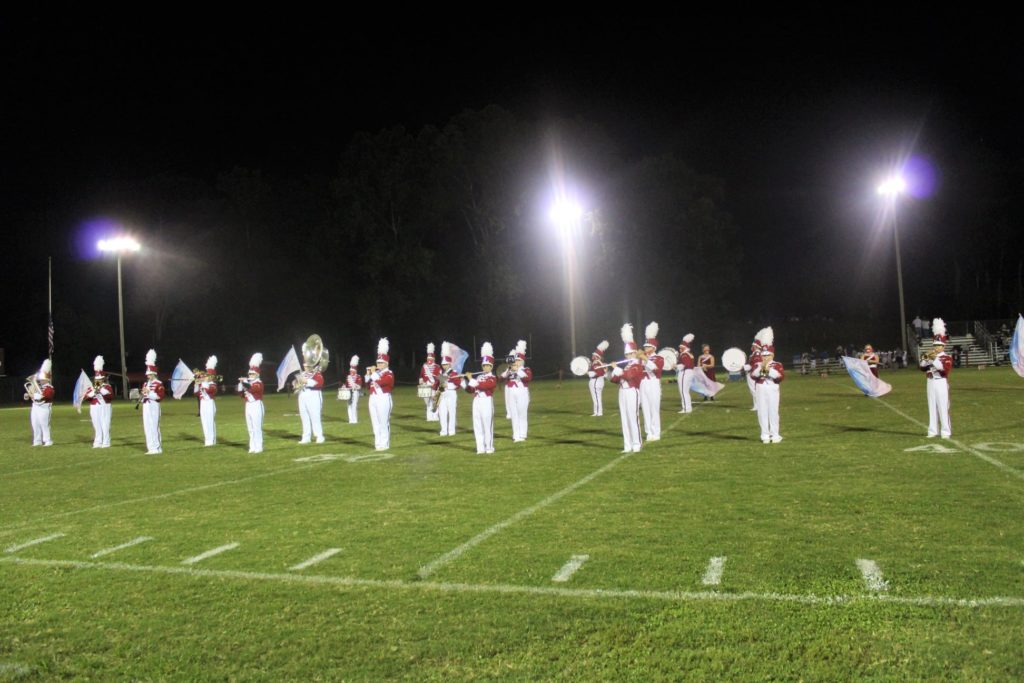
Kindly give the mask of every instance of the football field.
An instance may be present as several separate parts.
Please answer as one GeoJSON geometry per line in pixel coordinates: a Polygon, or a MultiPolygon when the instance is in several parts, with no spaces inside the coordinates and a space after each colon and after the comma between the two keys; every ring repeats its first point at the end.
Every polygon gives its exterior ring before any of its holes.
{"type": "Polygon", "coordinates": [[[952,373],[953,440],[926,439],[925,379],[915,369],[882,374],[895,390],[883,399],[864,398],[845,375],[826,378],[789,375],[782,387],[781,444],[762,445],[746,384],[731,382],[714,403],[696,400],[693,414],[680,415],[676,384],[664,385],[662,440],[623,455],[615,386],[605,388],[605,416],[593,418],[585,381],[534,383],[528,441],[513,444],[500,395],[496,397],[496,454],[477,456],[471,428],[471,398],[460,395],[457,436],[440,438],[411,387],[396,392],[391,451],[376,453],[364,401],[358,425],[348,425],[343,404],[325,396],[325,444],[300,445],[296,401],[286,394],[268,397],[264,454],[249,455],[241,400],[228,395],[218,398],[218,447],[204,448],[194,401],[164,401],[162,456],[145,456],[141,414],[124,402],[114,406],[111,449],[93,449],[90,419],[63,403],[54,408],[52,448],[32,448],[27,407],[0,409],[0,680],[343,680],[558,679],[562,680],[911,679],[1021,680],[1024,667],[1024,381],[1003,367],[952,373]]]}

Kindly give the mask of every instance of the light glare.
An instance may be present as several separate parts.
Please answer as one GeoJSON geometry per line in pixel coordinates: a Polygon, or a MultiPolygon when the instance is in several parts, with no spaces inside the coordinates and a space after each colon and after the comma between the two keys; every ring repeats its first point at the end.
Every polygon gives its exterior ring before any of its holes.
{"type": "Polygon", "coordinates": [[[571,202],[559,202],[554,205],[549,214],[552,221],[561,228],[566,229],[578,222],[582,216],[583,212],[580,206],[571,202]]]}
{"type": "Polygon", "coordinates": [[[906,181],[900,176],[894,176],[887,179],[878,186],[877,190],[879,195],[888,196],[893,196],[901,194],[906,190],[906,181]]]}
{"type": "Polygon", "coordinates": [[[141,249],[141,245],[135,240],[129,237],[118,237],[114,238],[100,240],[97,245],[99,250],[105,252],[115,252],[119,253],[130,252],[136,252],[141,249]]]}

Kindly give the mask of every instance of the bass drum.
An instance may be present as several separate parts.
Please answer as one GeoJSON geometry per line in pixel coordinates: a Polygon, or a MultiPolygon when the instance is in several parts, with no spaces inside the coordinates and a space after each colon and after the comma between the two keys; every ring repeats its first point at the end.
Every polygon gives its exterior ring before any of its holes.
{"type": "Polygon", "coordinates": [[[570,364],[570,369],[573,375],[578,376],[586,375],[590,368],[590,362],[588,358],[584,356],[578,356],[573,358],[570,364]]]}
{"type": "Polygon", "coordinates": [[[432,397],[433,393],[433,389],[428,385],[419,385],[417,388],[417,398],[427,399],[432,397]]]}
{"type": "Polygon", "coordinates": [[[658,351],[658,355],[662,357],[664,361],[663,372],[670,372],[674,371],[678,363],[678,353],[675,348],[666,347],[658,351]]]}
{"type": "Polygon", "coordinates": [[[347,401],[351,399],[352,394],[351,389],[347,388],[340,388],[338,391],[338,400],[347,401]]]}
{"type": "Polygon", "coordinates": [[[722,357],[722,364],[728,372],[735,374],[741,371],[746,361],[746,355],[740,348],[732,347],[723,352],[722,357]]]}

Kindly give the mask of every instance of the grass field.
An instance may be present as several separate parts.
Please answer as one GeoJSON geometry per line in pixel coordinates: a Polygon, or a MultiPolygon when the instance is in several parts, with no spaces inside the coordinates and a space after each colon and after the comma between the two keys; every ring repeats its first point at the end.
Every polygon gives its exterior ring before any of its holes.
{"type": "Polygon", "coordinates": [[[1006,368],[953,372],[953,440],[925,439],[925,381],[916,370],[888,373],[894,392],[880,401],[861,397],[847,377],[788,379],[782,388],[782,444],[762,445],[745,384],[730,384],[716,402],[679,416],[676,385],[665,385],[662,440],[623,456],[615,388],[605,389],[606,416],[593,419],[584,382],[533,386],[529,441],[513,445],[507,420],[496,420],[496,455],[476,456],[467,397],[460,397],[459,435],[442,439],[409,388],[397,393],[390,452],[375,453],[364,403],[358,425],[347,425],[340,402],[326,402],[327,444],[300,446],[295,401],[282,395],[268,399],[265,454],[248,455],[242,402],[227,396],[218,401],[219,446],[204,449],[194,401],[164,404],[164,456],[145,456],[140,414],[126,404],[115,405],[112,449],[93,450],[91,424],[64,404],[54,408],[54,447],[32,449],[27,408],[0,409],[0,680],[336,680],[559,679],[563,680],[886,679],[1020,680],[1024,674],[1024,382],[1006,368]]]}

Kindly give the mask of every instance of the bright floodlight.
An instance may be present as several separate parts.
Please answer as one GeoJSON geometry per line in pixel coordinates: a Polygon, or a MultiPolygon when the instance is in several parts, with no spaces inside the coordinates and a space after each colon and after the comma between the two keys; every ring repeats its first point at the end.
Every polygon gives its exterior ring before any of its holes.
{"type": "Polygon", "coordinates": [[[129,252],[136,252],[140,250],[141,246],[137,241],[129,237],[119,237],[115,238],[101,240],[97,243],[99,251],[120,253],[129,252]]]}
{"type": "Polygon", "coordinates": [[[901,194],[906,190],[906,183],[902,177],[897,175],[889,178],[879,185],[877,190],[880,195],[887,196],[893,196],[901,194]]]}
{"type": "Polygon", "coordinates": [[[571,202],[558,202],[552,208],[550,212],[550,218],[555,224],[564,229],[570,227],[581,219],[583,212],[580,206],[571,202]]]}

